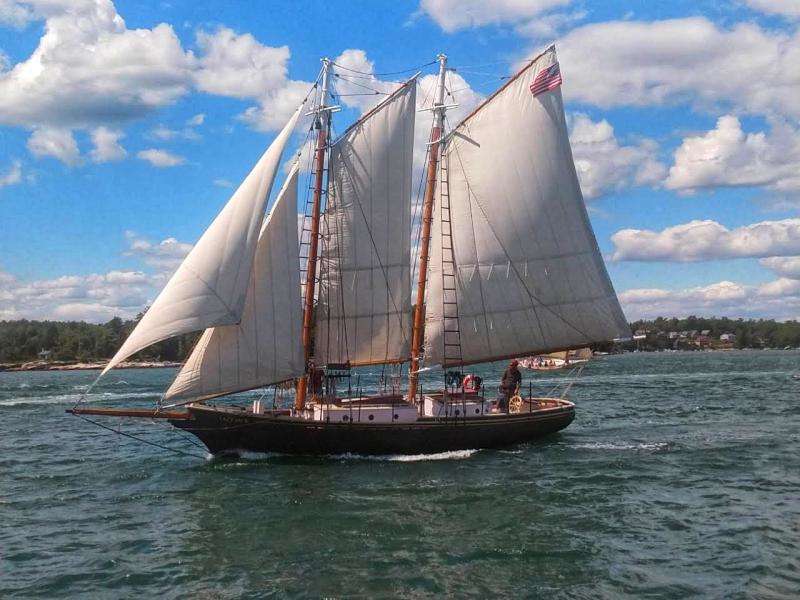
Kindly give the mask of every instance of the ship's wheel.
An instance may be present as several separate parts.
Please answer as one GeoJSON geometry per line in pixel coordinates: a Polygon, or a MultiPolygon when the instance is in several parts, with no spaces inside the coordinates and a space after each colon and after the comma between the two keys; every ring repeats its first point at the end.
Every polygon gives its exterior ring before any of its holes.
{"type": "Polygon", "coordinates": [[[521,413],[523,406],[523,400],[520,395],[514,395],[509,401],[509,413],[521,413]]]}

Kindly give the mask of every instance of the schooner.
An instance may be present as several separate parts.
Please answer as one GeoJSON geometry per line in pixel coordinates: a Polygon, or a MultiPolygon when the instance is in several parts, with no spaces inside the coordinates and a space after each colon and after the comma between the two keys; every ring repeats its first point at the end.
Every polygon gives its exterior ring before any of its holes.
{"type": "Polygon", "coordinates": [[[509,412],[499,412],[494,401],[459,384],[425,391],[419,374],[437,368],[463,370],[470,365],[576,348],[629,335],[629,329],[612,286],[587,215],[572,158],[560,88],[561,72],[553,46],[524,66],[455,127],[446,128],[445,80],[448,59],[440,54],[426,162],[418,248],[412,242],[412,178],[417,76],[410,78],[335,139],[331,139],[333,63],[324,58],[314,107],[300,106],[186,258],[102,373],[149,345],[180,334],[203,331],[196,346],[155,410],[73,407],[73,414],[163,418],[198,437],[212,453],[247,451],[305,454],[411,454],[503,446],[531,440],[565,428],[575,417],[575,404],[563,398],[516,397],[509,412]],[[305,227],[298,233],[297,214],[299,166],[294,164],[266,217],[266,205],[287,143],[302,114],[312,117],[314,133],[312,187],[305,227]],[[408,387],[367,396],[344,386],[351,368],[364,365],[407,365],[408,387]],[[259,399],[246,408],[211,401],[231,394],[280,384],[294,388],[294,406],[266,408],[259,399]]]}

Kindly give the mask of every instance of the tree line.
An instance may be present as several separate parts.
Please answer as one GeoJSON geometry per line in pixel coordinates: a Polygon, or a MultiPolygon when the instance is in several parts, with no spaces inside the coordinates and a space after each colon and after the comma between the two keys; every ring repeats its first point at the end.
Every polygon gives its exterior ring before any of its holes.
{"type": "Polygon", "coordinates": [[[655,350],[675,347],[675,340],[669,338],[669,333],[691,331],[700,332],[708,330],[711,338],[718,339],[721,334],[735,334],[734,348],[800,348],[800,322],[795,320],[785,321],[777,321],[769,319],[740,319],[690,316],[682,319],[661,317],[651,320],[639,320],[630,324],[632,332],[643,332],[648,337],[639,344],[641,350],[655,350]]]}
{"type": "MultiPolygon", "coordinates": [[[[135,319],[126,320],[116,317],[103,324],[94,324],[76,321],[34,321],[28,320],[0,321],[0,363],[13,363],[37,360],[41,350],[50,351],[49,359],[56,361],[85,361],[110,359],[119,348],[144,314],[140,313],[135,319]]],[[[182,361],[188,356],[199,334],[188,334],[157,343],[134,355],[131,360],[149,360],[182,361]]]]}
{"type": "MultiPolygon", "coordinates": [[[[0,363],[11,363],[37,360],[41,350],[50,351],[49,359],[59,361],[87,361],[111,358],[142,317],[142,312],[135,319],[125,320],[115,317],[103,325],[74,321],[34,321],[28,320],[0,321],[0,363]]],[[[734,344],[736,348],[787,347],[800,347],[800,321],[752,320],[690,316],[682,319],[661,317],[651,320],[641,320],[631,323],[631,332],[647,331],[647,338],[639,343],[639,348],[653,350],[674,348],[674,341],[668,338],[669,332],[709,330],[710,336],[717,338],[726,332],[736,335],[734,344]]],[[[183,361],[188,356],[199,334],[187,334],[157,343],[134,355],[133,360],[150,360],[183,361]]],[[[604,350],[613,350],[604,346],[604,350]]]]}

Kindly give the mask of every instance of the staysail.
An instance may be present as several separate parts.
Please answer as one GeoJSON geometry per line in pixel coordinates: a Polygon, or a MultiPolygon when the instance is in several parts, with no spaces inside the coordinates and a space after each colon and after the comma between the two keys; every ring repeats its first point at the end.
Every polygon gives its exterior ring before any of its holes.
{"type": "Polygon", "coordinates": [[[122,346],[104,369],[103,373],[140,350],[156,342],[182,334],[214,326],[238,323],[242,316],[257,242],[263,219],[265,206],[277,171],[282,153],[302,110],[301,105],[191,251],[122,346]]]}
{"type": "Polygon", "coordinates": [[[298,259],[297,202],[298,169],[296,165],[287,179],[262,228],[258,241],[241,323],[214,327],[206,330],[166,394],[167,399],[203,399],[264,386],[301,375],[304,369],[301,342],[300,276],[298,259]]]}
{"type": "Polygon", "coordinates": [[[629,330],[606,270],[592,230],[580,190],[568,138],[560,88],[534,95],[530,87],[539,72],[558,64],[553,47],[531,63],[456,128],[450,136],[442,158],[443,179],[435,207],[426,304],[425,364],[468,364],[579,346],[629,335],[629,330]],[[442,272],[449,267],[451,243],[456,275],[449,287],[443,280],[442,272]],[[447,314],[453,300],[457,301],[457,313],[447,314]],[[442,200],[450,210],[442,210],[442,200]]]}
{"type": "Polygon", "coordinates": [[[416,79],[412,79],[350,128],[331,148],[329,196],[322,232],[323,246],[321,261],[319,302],[316,310],[315,359],[320,363],[374,364],[407,359],[410,333],[410,258],[412,162],[413,155],[416,79]]]}

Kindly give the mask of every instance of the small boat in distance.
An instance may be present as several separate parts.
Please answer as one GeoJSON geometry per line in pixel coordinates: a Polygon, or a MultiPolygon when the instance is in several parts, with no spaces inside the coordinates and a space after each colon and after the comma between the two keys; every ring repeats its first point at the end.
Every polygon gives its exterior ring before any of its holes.
{"type": "Polygon", "coordinates": [[[474,364],[579,348],[630,334],[591,228],[572,159],[560,89],[561,76],[554,46],[534,58],[455,127],[446,128],[447,58],[440,54],[431,110],[433,117],[426,153],[425,183],[418,228],[412,225],[412,176],[417,76],[403,83],[333,140],[331,84],[355,75],[324,58],[312,108],[297,111],[181,265],[103,373],[150,344],[187,332],[205,330],[156,409],[75,406],[72,414],[162,418],[199,438],[212,453],[277,452],[296,454],[412,454],[504,446],[534,440],[569,426],[576,406],[567,399],[515,394],[506,412],[479,386],[436,384],[433,374],[440,371],[446,378],[474,364]],[[263,214],[288,138],[303,112],[312,119],[308,137],[316,136],[305,222],[298,240],[297,214],[299,166],[293,166],[266,219],[263,214]],[[365,392],[351,369],[371,365],[395,370],[393,389],[365,392]],[[223,401],[235,393],[264,388],[264,396],[244,408],[223,401]],[[276,402],[286,383],[294,392],[291,405],[276,402]],[[417,259],[412,262],[414,231],[420,232],[417,259]],[[271,386],[277,389],[271,407],[264,399],[271,386]],[[418,276],[412,304],[412,263],[418,276]],[[408,389],[400,389],[404,367],[408,389]]]}
{"type": "Polygon", "coordinates": [[[549,371],[566,369],[570,369],[588,363],[593,357],[593,353],[590,347],[580,348],[580,349],[564,351],[532,356],[524,358],[519,361],[521,366],[527,369],[538,371],[549,371]]]}

